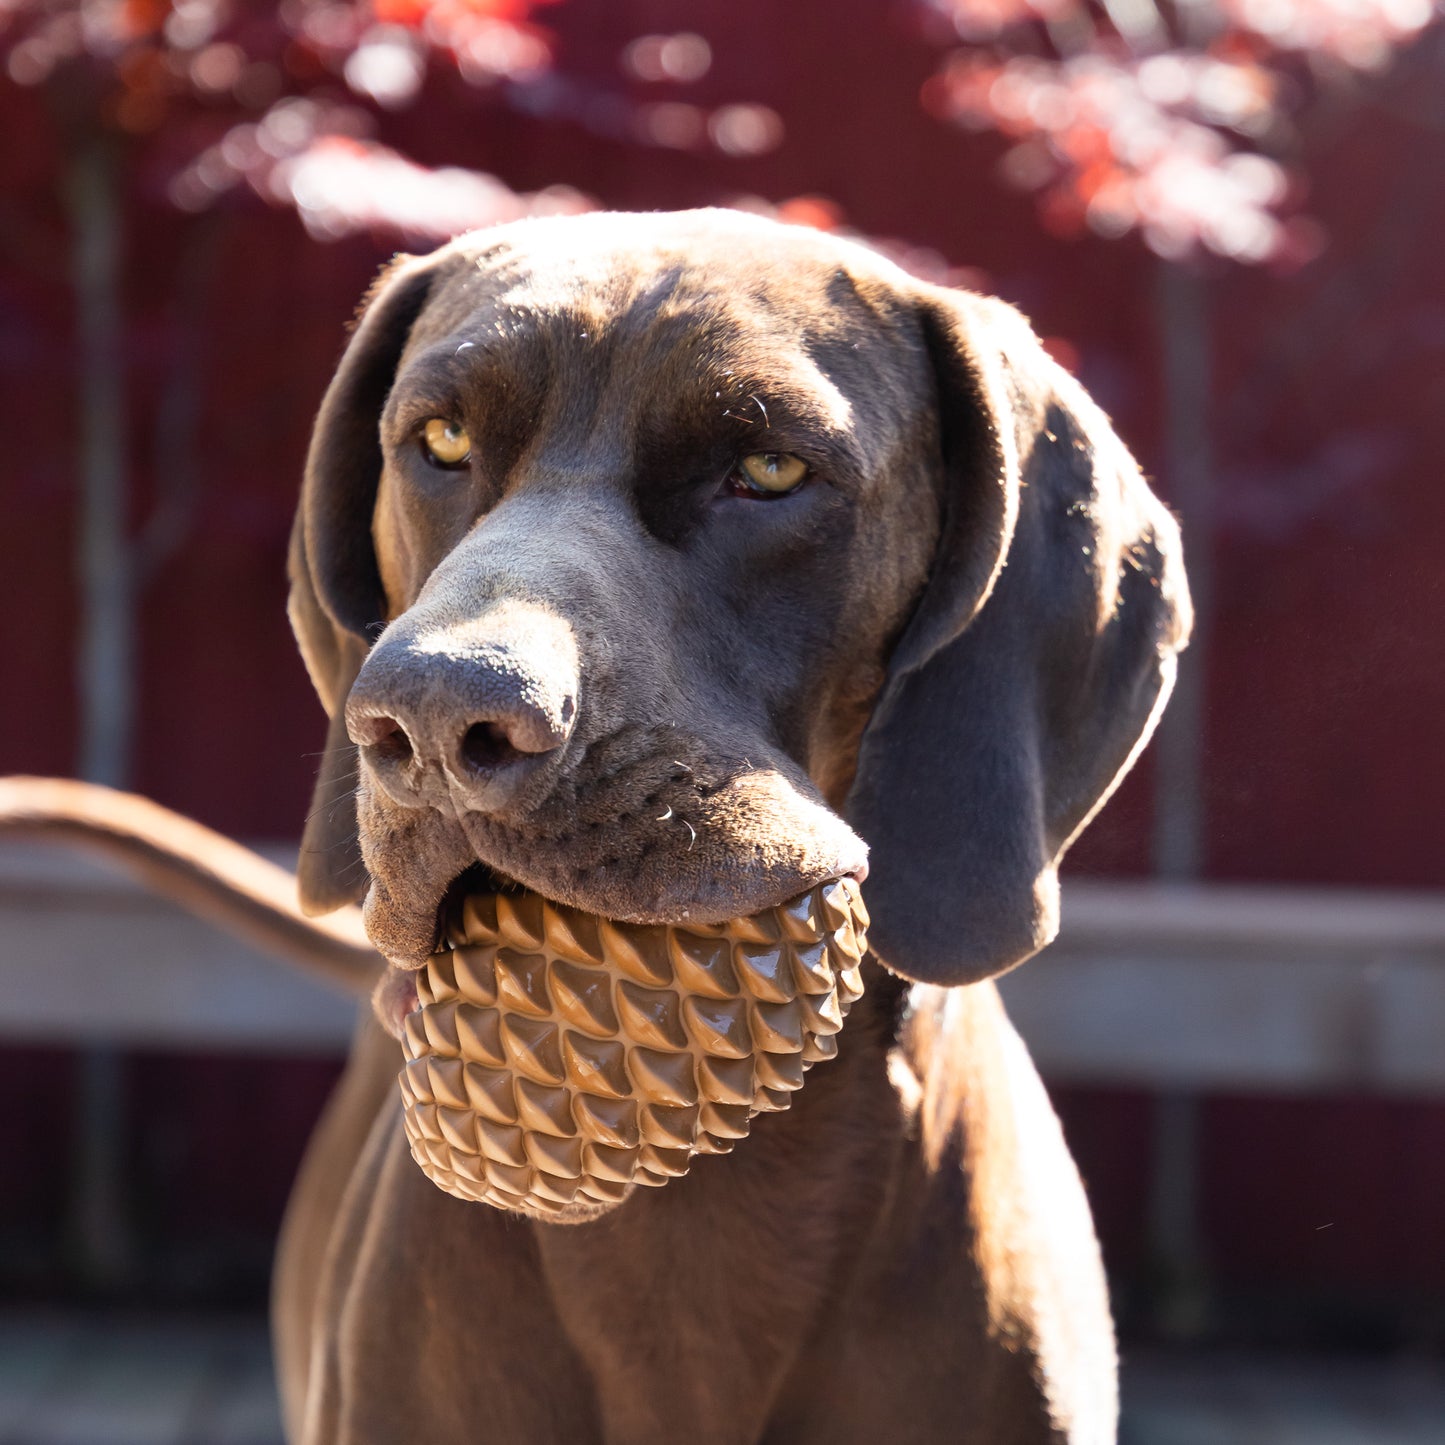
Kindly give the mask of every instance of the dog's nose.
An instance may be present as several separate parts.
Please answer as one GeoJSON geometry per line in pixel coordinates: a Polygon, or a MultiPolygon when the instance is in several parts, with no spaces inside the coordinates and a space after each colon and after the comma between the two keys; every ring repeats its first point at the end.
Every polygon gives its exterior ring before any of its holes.
{"type": "Polygon", "coordinates": [[[512,804],[559,753],[576,725],[578,684],[576,647],[569,628],[549,617],[543,626],[532,616],[520,627],[516,615],[430,631],[403,626],[382,636],[361,670],[346,702],[346,726],[374,780],[400,806],[496,813],[512,804]]]}

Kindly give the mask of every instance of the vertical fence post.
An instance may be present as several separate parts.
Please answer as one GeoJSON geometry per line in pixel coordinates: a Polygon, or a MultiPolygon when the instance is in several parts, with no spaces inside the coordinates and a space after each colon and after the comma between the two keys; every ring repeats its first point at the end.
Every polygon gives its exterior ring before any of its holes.
{"type": "MultiPolygon", "coordinates": [[[[117,161],[105,139],[92,136],[75,148],[63,188],[71,232],[72,283],[76,309],[78,411],[81,435],[80,502],[76,572],[80,596],[80,633],[77,650],[77,690],[80,701],[79,774],[86,779],[115,786],[128,783],[135,688],[135,580],[128,538],[127,447],[123,334],[119,280],[122,218],[117,161]]],[[[92,1044],[80,1055],[73,1125],[69,1244],[84,1281],[102,1289],[120,1284],[131,1270],[133,1252],[124,1187],[125,1070],[119,1049],[92,1044]]]]}
{"type": "MultiPolygon", "coordinates": [[[[1153,864],[1157,877],[1175,880],[1198,879],[1205,861],[1203,771],[1205,696],[1213,582],[1213,462],[1210,427],[1212,368],[1207,282],[1201,274],[1183,264],[1164,261],[1158,265],[1155,311],[1161,346],[1165,391],[1165,465],[1169,499],[1181,523],[1196,620],[1193,638],[1181,661],[1177,684],[1154,743],[1155,778],[1153,864]]],[[[1163,1332],[1180,1338],[1198,1334],[1205,1322],[1207,1294],[1199,1212],[1200,1099],[1192,1091],[1168,1087],[1156,1097],[1152,1118],[1153,1158],[1148,1222],[1156,1324],[1163,1332]]]]}

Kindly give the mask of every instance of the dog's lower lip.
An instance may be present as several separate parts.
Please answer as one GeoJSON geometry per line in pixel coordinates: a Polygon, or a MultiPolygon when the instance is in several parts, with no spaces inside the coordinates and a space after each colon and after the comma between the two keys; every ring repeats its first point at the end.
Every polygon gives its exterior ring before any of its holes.
{"type": "MultiPolygon", "coordinates": [[[[388,969],[377,985],[373,1000],[374,1011],[385,1028],[397,1038],[401,1038],[407,1016],[420,1008],[416,987],[416,977],[428,961],[424,958],[415,960],[393,958],[388,969]]],[[[834,877],[850,877],[861,886],[868,876],[869,866],[866,858],[853,867],[840,869],[834,877]]],[[[445,905],[438,912],[438,949],[445,952],[454,946],[444,922],[449,910],[445,905]]],[[[685,923],[689,918],[689,909],[679,909],[673,923],[685,923]]]]}
{"type": "MultiPolygon", "coordinates": [[[[698,898],[679,898],[671,909],[648,910],[647,917],[623,912],[608,915],[578,900],[558,897],[555,893],[522,885],[477,858],[453,877],[441,895],[434,917],[429,954],[448,951],[455,946],[454,930],[464,899],[471,894],[516,891],[534,892],[554,903],[563,903],[624,922],[672,924],[725,922],[730,915],[717,915],[710,909],[700,907],[698,898]]],[[[760,912],[784,902],[821,882],[851,877],[861,887],[870,873],[866,847],[860,846],[834,859],[831,872],[800,875],[781,891],[756,898],[742,912],[760,912]]],[[[390,961],[398,968],[413,970],[425,967],[428,958],[423,955],[401,957],[393,954],[390,961]]]]}

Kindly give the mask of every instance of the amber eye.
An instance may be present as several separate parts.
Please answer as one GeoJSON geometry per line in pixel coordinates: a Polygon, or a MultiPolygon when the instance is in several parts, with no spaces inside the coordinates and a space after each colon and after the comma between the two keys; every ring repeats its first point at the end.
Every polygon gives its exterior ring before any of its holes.
{"type": "Polygon", "coordinates": [[[423,445],[428,458],[434,464],[443,468],[459,468],[470,458],[472,443],[469,434],[459,423],[438,418],[433,418],[426,422],[423,434],[423,445]]]}
{"type": "Polygon", "coordinates": [[[757,453],[744,456],[734,477],[745,491],[758,495],[781,496],[796,490],[808,476],[808,466],[800,457],[786,453],[757,453]]]}

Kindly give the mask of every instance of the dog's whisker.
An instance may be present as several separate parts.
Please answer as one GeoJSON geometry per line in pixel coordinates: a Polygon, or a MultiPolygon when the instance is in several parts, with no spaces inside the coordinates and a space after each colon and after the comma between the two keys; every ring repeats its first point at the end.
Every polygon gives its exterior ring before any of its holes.
{"type": "Polygon", "coordinates": [[[320,801],[334,803],[344,802],[347,797],[359,795],[359,780],[354,773],[348,776],[319,781],[317,787],[317,796],[320,801]],[[323,792],[328,793],[329,797],[322,796],[323,792]]]}
{"type": "Polygon", "coordinates": [[[347,801],[358,796],[357,790],[353,788],[334,798],[317,800],[306,815],[307,823],[322,818],[329,822],[334,819],[340,809],[344,807],[347,801]]]}
{"type": "MultiPolygon", "coordinates": [[[[310,753],[301,753],[302,758],[308,760],[317,757],[341,757],[352,744],[346,743],[341,745],[333,744],[327,747],[319,747],[310,753]]],[[[355,773],[355,763],[350,771],[355,773]]]]}
{"type": "Polygon", "coordinates": [[[324,793],[320,785],[313,799],[312,816],[324,809],[333,811],[348,800],[359,796],[359,786],[358,782],[342,779],[328,780],[324,793]]]}

